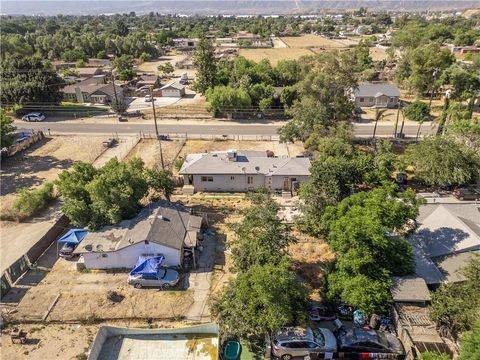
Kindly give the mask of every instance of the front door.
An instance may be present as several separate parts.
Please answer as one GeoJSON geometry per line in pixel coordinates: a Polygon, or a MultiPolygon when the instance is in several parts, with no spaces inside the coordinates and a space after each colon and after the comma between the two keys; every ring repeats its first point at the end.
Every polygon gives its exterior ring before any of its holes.
{"type": "Polygon", "coordinates": [[[285,177],[284,179],[283,186],[283,190],[289,190],[289,181],[288,177],[285,177]]]}

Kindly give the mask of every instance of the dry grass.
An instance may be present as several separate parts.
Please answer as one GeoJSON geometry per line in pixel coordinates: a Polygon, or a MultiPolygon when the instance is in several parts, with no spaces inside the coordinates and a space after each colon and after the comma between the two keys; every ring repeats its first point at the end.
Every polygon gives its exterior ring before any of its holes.
{"type": "Polygon", "coordinates": [[[340,48],[345,48],[351,45],[355,45],[357,42],[349,39],[329,39],[320,35],[308,34],[297,37],[282,37],[281,40],[285,42],[290,48],[307,48],[318,47],[327,49],[340,48]]]}
{"type": "MultiPolygon", "coordinates": [[[[152,168],[160,166],[160,146],[157,140],[153,139],[142,139],[129,153],[126,158],[127,160],[133,157],[140,157],[148,168],[152,168]]],[[[162,148],[164,163],[167,168],[171,167],[175,158],[175,157],[183,146],[183,141],[162,141],[162,148]]]]}
{"type": "Polygon", "coordinates": [[[268,59],[274,67],[280,60],[284,60],[286,59],[290,60],[297,59],[303,56],[311,55],[315,54],[308,49],[278,48],[270,48],[266,49],[240,49],[239,55],[244,57],[250,60],[258,62],[264,59],[268,59]]]}
{"type": "Polygon", "coordinates": [[[374,47],[370,47],[369,50],[370,55],[374,61],[379,61],[388,59],[387,58],[387,54],[385,49],[374,47]]]}
{"type": "Polygon", "coordinates": [[[225,141],[221,140],[216,141],[206,140],[188,140],[183,148],[181,152],[181,156],[185,156],[186,154],[207,152],[216,151],[224,151],[229,149],[246,150],[254,150],[261,151],[272,150],[277,156],[288,155],[286,146],[285,144],[281,144],[275,141],[237,141],[229,140],[225,141]]]}
{"type": "MultiPolygon", "coordinates": [[[[157,68],[160,65],[165,64],[169,62],[175,67],[175,63],[181,61],[186,58],[186,55],[178,54],[171,54],[160,57],[158,60],[144,62],[137,66],[140,72],[152,73],[156,74],[161,75],[157,68]]],[[[190,78],[195,78],[195,69],[181,69],[175,68],[173,75],[177,77],[186,72],[190,78]]],[[[167,82],[165,79],[163,82],[167,82]]]]}

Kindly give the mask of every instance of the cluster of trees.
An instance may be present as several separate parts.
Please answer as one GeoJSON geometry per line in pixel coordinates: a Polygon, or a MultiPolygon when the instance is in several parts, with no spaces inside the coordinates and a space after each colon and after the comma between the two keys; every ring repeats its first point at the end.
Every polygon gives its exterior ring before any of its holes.
{"type": "Polygon", "coordinates": [[[79,162],[74,164],[72,170],[62,172],[56,182],[57,187],[64,201],[62,210],[75,226],[87,226],[92,229],[96,229],[106,224],[115,224],[122,220],[134,217],[141,206],[140,202],[147,194],[149,190],[162,192],[168,200],[174,188],[173,183],[166,171],[146,169],[141,159],[134,158],[125,162],[119,162],[115,157],[106,163],[101,169],[96,169],[90,164],[79,162]]]}
{"type": "Polygon", "coordinates": [[[268,334],[287,324],[295,324],[302,323],[305,319],[305,308],[308,303],[308,289],[305,285],[298,282],[292,267],[286,248],[296,240],[289,231],[288,226],[282,223],[277,216],[279,208],[275,201],[265,192],[261,192],[249,194],[253,206],[243,212],[244,217],[240,223],[232,225],[235,235],[235,240],[231,240],[228,245],[231,249],[233,261],[233,269],[237,272],[236,277],[231,279],[221,293],[214,296],[210,305],[212,313],[218,320],[226,334],[246,338],[254,338],[268,334]]]}
{"type": "Polygon", "coordinates": [[[0,136],[1,134],[0,146],[1,149],[6,148],[13,144],[14,138],[13,134],[15,130],[15,127],[12,125],[13,121],[10,117],[6,115],[6,113],[5,109],[0,109],[0,136]]]}

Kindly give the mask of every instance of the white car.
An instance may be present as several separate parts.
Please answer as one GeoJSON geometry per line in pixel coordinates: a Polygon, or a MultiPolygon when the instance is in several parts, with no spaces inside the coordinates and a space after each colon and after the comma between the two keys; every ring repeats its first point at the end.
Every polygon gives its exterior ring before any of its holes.
{"type": "Polygon", "coordinates": [[[152,102],[152,98],[151,95],[147,95],[144,97],[144,101],[147,102],[152,102]]]}
{"type": "Polygon", "coordinates": [[[40,112],[35,112],[37,113],[30,113],[26,115],[25,114],[22,118],[23,121],[32,122],[39,122],[45,120],[45,118],[46,118],[44,114],[40,112]]]}

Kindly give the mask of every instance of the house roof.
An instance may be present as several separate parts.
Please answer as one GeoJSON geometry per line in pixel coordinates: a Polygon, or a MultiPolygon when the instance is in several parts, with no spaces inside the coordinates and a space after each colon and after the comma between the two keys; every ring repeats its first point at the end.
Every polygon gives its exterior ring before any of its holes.
{"type": "Polygon", "coordinates": [[[399,97],[400,93],[398,88],[395,84],[387,83],[365,83],[363,84],[359,84],[357,89],[356,87],[353,92],[356,97],[377,97],[385,95],[391,97],[399,97]]]}
{"type": "Polygon", "coordinates": [[[309,166],[310,168],[310,160],[306,158],[272,157],[268,157],[266,152],[260,151],[237,151],[236,161],[229,160],[227,152],[200,153],[187,155],[179,174],[183,175],[192,174],[212,174],[236,174],[240,175],[247,174],[262,174],[266,176],[279,175],[287,176],[294,175],[300,176],[303,175],[307,176],[310,175],[309,166]]]}
{"type": "Polygon", "coordinates": [[[91,75],[95,75],[96,73],[101,71],[101,69],[97,67],[80,67],[73,69],[76,71],[81,75],[79,76],[91,75]]]}
{"type": "Polygon", "coordinates": [[[147,241],[158,244],[178,250],[182,249],[183,245],[190,246],[196,245],[196,237],[201,228],[202,218],[197,216],[191,215],[189,209],[180,204],[163,201],[159,201],[146,207],[133,219],[124,221],[114,226],[108,226],[94,232],[90,232],[75,250],[75,253],[102,252],[107,252],[116,251],[141,242],[147,241]]]}
{"type": "Polygon", "coordinates": [[[430,301],[431,297],[430,292],[424,279],[420,277],[416,276],[410,276],[406,277],[393,277],[393,284],[390,290],[394,301],[399,302],[423,302],[430,301]]]}
{"type": "Polygon", "coordinates": [[[156,75],[142,75],[138,78],[138,82],[136,83],[143,83],[147,84],[148,83],[155,84],[158,80],[158,76],[156,75]]]}
{"type": "Polygon", "coordinates": [[[417,230],[409,239],[414,251],[416,274],[424,279],[427,284],[438,284],[444,281],[462,281],[462,276],[456,272],[465,265],[472,252],[480,252],[480,213],[476,204],[428,204],[420,207],[417,221],[420,225],[417,230]]]}
{"type": "Polygon", "coordinates": [[[162,87],[161,86],[161,90],[171,88],[179,90],[185,89],[186,87],[186,86],[181,84],[177,82],[173,82],[171,83],[166,85],[162,87]]]}
{"type": "MultiPolygon", "coordinates": [[[[81,83],[72,84],[65,87],[63,90],[64,93],[76,94],[76,88],[79,87],[82,93],[87,93],[91,95],[95,93],[100,92],[110,96],[114,96],[115,92],[113,88],[113,83],[103,84],[98,84],[86,82],[79,82],[81,83]]],[[[119,86],[115,85],[117,94],[121,92],[122,88],[119,86]]]]}

